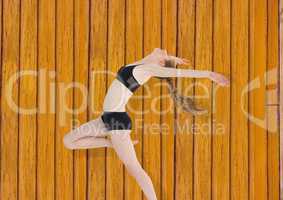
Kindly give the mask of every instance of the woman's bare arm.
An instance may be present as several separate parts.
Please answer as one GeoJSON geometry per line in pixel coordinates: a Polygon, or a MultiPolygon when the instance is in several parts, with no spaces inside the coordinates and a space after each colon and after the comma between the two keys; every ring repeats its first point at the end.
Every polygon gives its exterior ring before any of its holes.
{"type": "Polygon", "coordinates": [[[173,68],[163,67],[159,65],[155,64],[147,64],[143,65],[143,68],[149,75],[157,77],[179,77],[198,78],[209,78],[210,71],[203,71],[197,70],[183,69],[173,68]]]}
{"type": "Polygon", "coordinates": [[[183,58],[176,57],[171,55],[168,55],[166,50],[158,49],[160,48],[155,48],[152,52],[140,60],[137,61],[133,63],[128,64],[130,65],[147,64],[154,64],[152,63],[163,65],[166,59],[171,59],[175,61],[177,65],[178,64],[181,65],[189,64],[189,61],[183,58]]]}
{"type": "Polygon", "coordinates": [[[145,73],[149,75],[149,76],[160,77],[178,77],[197,78],[207,78],[212,80],[221,85],[228,85],[229,81],[226,77],[221,74],[209,71],[201,70],[180,69],[176,68],[170,68],[161,66],[157,64],[144,64],[142,67],[145,73]]]}
{"type": "Polygon", "coordinates": [[[137,67],[136,71],[139,71],[137,79],[138,79],[140,83],[142,83],[150,77],[154,76],[157,77],[177,77],[200,78],[208,78],[217,83],[221,85],[228,85],[229,81],[226,77],[221,74],[215,72],[207,71],[203,70],[203,71],[199,70],[181,69],[165,67],[164,67],[166,60],[174,60],[177,65],[188,65],[189,61],[183,58],[176,57],[171,55],[168,55],[166,50],[158,49],[160,48],[155,48],[152,53],[151,53],[144,58],[131,64],[140,64],[143,66],[137,67]],[[140,70],[137,69],[139,68],[140,70]]]}

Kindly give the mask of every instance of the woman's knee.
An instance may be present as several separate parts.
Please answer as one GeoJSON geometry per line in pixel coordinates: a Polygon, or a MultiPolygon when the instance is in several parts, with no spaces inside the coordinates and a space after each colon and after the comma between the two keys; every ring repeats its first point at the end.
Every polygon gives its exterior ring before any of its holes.
{"type": "Polygon", "coordinates": [[[81,135],[78,128],[75,129],[71,130],[71,131],[64,135],[63,139],[63,143],[66,148],[70,149],[74,149],[75,147],[74,142],[81,137],[85,136],[82,133],[81,135]]]}

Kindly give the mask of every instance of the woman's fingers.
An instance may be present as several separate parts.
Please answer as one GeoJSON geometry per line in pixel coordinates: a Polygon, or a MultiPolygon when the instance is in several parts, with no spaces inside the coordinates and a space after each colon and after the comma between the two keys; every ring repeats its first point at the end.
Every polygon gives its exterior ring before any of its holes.
{"type": "Polygon", "coordinates": [[[134,140],[132,141],[133,145],[135,145],[139,143],[139,141],[138,140],[134,140]]]}
{"type": "Polygon", "coordinates": [[[177,65],[178,64],[181,64],[181,60],[178,58],[174,56],[168,56],[167,60],[168,58],[170,60],[171,59],[175,61],[177,65]]]}
{"type": "Polygon", "coordinates": [[[185,59],[173,56],[170,56],[170,58],[175,60],[177,62],[181,64],[183,64],[187,62],[187,60],[185,59]]]}
{"type": "Polygon", "coordinates": [[[153,56],[157,58],[159,60],[159,64],[163,65],[166,62],[164,61],[168,59],[172,59],[177,63],[175,64],[182,65],[189,65],[191,64],[190,61],[184,58],[176,57],[177,56],[168,55],[167,50],[165,49],[155,48],[153,51],[153,56]]]}
{"type": "Polygon", "coordinates": [[[185,62],[187,64],[191,64],[189,60],[184,58],[182,59],[184,63],[185,62]]]}
{"type": "Polygon", "coordinates": [[[222,86],[228,86],[230,82],[229,79],[228,79],[223,75],[218,73],[212,72],[211,71],[210,77],[213,81],[221,85],[222,86]]]}
{"type": "Polygon", "coordinates": [[[163,52],[166,57],[167,55],[167,50],[165,49],[164,48],[163,52]]]}
{"type": "Polygon", "coordinates": [[[190,64],[189,60],[186,59],[173,56],[169,56],[169,59],[171,59],[175,60],[176,63],[180,65],[189,65],[190,64]]]}

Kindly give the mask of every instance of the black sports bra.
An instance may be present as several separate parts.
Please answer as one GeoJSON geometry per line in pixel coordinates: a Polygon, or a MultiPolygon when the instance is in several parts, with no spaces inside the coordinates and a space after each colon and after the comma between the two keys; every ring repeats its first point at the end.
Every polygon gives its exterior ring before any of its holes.
{"type": "Polygon", "coordinates": [[[139,88],[140,86],[140,85],[134,77],[133,74],[133,69],[137,66],[142,64],[135,64],[137,65],[122,66],[117,73],[117,77],[116,78],[126,87],[131,91],[133,92],[139,88]]]}

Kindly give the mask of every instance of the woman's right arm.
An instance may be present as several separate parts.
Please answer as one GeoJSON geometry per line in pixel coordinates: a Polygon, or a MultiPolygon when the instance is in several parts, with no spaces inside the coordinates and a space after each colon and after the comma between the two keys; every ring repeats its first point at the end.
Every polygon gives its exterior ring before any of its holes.
{"type": "Polygon", "coordinates": [[[157,64],[146,64],[144,65],[143,66],[143,70],[150,76],[166,78],[167,77],[178,77],[197,78],[206,78],[211,79],[211,80],[216,82],[221,85],[227,85],[229,84],[229,80],[224,76],[218,73],[213,72],[204,70],[194,70],[186,69],[170,68],[161,66],[157,64]]]}
{"type": "Polygon", "coordinates": [[[155,64],[148,64],[143,66],[146,71],[152,76],[159,77],[179,77],[198,78],[209,78],[210,71],[191,70],[189,69],[181,69],[175,68],[163,67],[159,65],[155,64]]]}

